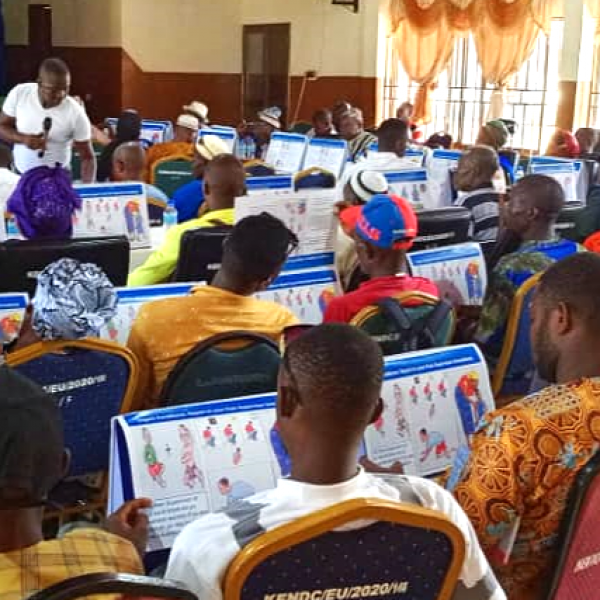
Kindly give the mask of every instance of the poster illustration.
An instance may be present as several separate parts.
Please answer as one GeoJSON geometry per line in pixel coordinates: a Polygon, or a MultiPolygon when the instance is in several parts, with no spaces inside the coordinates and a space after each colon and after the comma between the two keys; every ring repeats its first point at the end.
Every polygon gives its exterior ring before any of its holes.
{"type": "Polygon", "coordinates": [[[543,162],[539,162],[540,159],[536,160],[532,159],[529,167],[531,174],[537,174],[546,175],[554,179],[560,184],[563,189],[565,194],[565,198],[567,202],[574,202],[578,200],[578,174],[575,163],[567,161],[543,162]]]}
{"type": "Polygon", "coordinates": [[[277,172],[284,173],[295,173],[301,170],[308,141],[307,137],[301,134],[276,132],[271,137],[265,160],[266,164],[274,167],[277,172]]]}
{"type": "Polygon", "coordinates": [[[303,166],[304,170],[312,168],[319,168],[329,172],[339,179],[346,164],[348,150],[346,141],[339,139],[314,138],[309,141],[307,148],[303,166]]]}
{"type": "Polygon", "coordinates": [[[442,150],[434,150],[433,154],[428,161],[426,166],[430,180],[436,184],[435,192],[437,193],[437,197],[432,197],[432,206],[429,208],[438,208],[452,205],[453,193],[451,175],[451,171],[456,169],[457,165],[462,153],[458,151],[442,150]]]}
{"type": "Polygon", "coordinates": [[[397,195],[411,202],[415,210],[419,210],[435,208],[434,202],[439,193],[436,183],[430,179],[425,169],[413,169],[402,171],[391,171],[383,173],[388,183],[390,193],[397,195]]]}
{"type": "Polygon", "coordinates": [[[18,337],[25,318],[26,310],[29,303],[29,296],[25,293],[5,293],[0,295],[0,346],[11,343],[18,337]]]}

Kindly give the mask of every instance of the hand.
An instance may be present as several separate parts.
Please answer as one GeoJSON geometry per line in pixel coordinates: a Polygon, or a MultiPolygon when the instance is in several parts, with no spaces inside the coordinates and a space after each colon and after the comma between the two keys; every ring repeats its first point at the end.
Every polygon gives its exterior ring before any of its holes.
{"type": "Polygon", "coordinates": [[[22,137],[22,143],[28,148],[32,150],[46,150],[46,141],[45,137],[43,133],[36,135],[32,135],[24,134],[20,137],[22,137]]]}
{"type": "Polygon", "coordinates": [[[390,467],[383,467],[368,459],[365,455],[359,459],[359,464],[368,472],[376,474],[395,474],[400,475],[404,473],[404,471],[402,463],[398,461],[394,462],[390,467]]]}
{"type": "Polygon", "coordinates": [[[108,517],[106,525],[109,532],[119,536],[132,542],[142,558],[145,553],[148,539],[149,525],[149,520],[147,515],[142,511],[152,507],[152,500],[145,498],[139,498],[126,503],[112,515],[108,517]]]}

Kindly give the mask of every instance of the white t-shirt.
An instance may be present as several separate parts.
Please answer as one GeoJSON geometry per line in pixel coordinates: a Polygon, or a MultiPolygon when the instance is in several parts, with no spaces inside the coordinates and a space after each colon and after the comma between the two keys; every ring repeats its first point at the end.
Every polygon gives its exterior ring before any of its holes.
{"type": "Polygon", "coordinates": [[[227,568],[240,549],[263,533],[324,508],[347,500],[359,498],[376,498],[408,503],[439,511],[449,518],[464,534],[466,542],[466,554],[455,596],[456,598],[467,597],[471,600],[506,600],[506,595],[499,585],[480,547],[474,530],[462,509],[450,494],[433,482],[409,476],[385,476],[385,480],[360,470],[356,477],[341,484],[330,486],[315,486],[287,479],[279,480],[277,487],[233,504],[222,512],[206,515],[187,526],[174,542],[166,574],[166,578],[184,583],[202,600],[222,600],[221,585],[227,568]]]}
{"type": "Polygon", "coordinates": [[[2,109],[5,114],[16,119],[16,129],[20,134],[37,135],[43,132],[43,124],[46,117],[50,117],[52,121],[52,126],[49,133],[45,155],[40,159],[38,151],[34,151],[21,144],[15,144],[13,151],[14,163],[18,171],[23,173],[30,169],[40,166],[55,166],[57,162],[66,168],[70,168],[73,142],[83,142],[91,139],[91,124],[84,108],[71,97],[65,98],[61,104],[55,107],[47,109],[43,108],[39,99],[37,83],[26,83],[17,86],[11,90],[6,99],[2,109]]]}
{"type": "Polygon", "coordinates": [[[421,168],[408,158],[400,157],[396,154],[392,152],[370,152],[368,156],[354,164],[349,164],[345,170],[341,178],[340,183],[341,189],[347,183],[356,172],[365,171],[385,172],[411,170],[421,168]]]}
{"type": "Polygon", "coordinates": [[[5,210],[7,201],[12,194],[20,179],[18,175],[5,168],[0,168],[0,210],[5,210]]]}

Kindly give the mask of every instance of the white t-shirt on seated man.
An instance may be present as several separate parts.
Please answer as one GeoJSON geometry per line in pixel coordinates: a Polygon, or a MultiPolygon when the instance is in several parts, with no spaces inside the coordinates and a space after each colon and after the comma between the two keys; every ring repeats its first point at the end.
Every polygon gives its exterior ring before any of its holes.
{"type": "Polygon", "coordinates": [[[431,481],[399,475],[380,477],[368,474],[355,464],[366,426],[381,416],[382,404],[380,397],[383,368],[383,360],[378,345],[358,329],[345,325],[322,325],[307,332],[289,345],[280,370],[277,411],[278,429],[292,465],[290,478],[280,480],[276,488],[228,504],[222,512],[206,515],[187,526],[176,540],[170,556],[166,577],[184,583],[203,600],[222,600],[221,588],[227,568],[240,549],[265,532],[326,507],[354,498],[376,498],[425,507],[441,512],[463,531],[466,542],[466,554],[454,598],[474,600],[506,600],[506,596],[496,580],[480,547],[474,531],[464,512],[450,494],[431,481]]]}

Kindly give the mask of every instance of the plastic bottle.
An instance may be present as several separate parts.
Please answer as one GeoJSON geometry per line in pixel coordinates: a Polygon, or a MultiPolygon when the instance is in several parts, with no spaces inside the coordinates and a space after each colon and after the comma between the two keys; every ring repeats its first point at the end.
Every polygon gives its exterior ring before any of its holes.
{"type": "Polygon", "coordinates": [[[256,155],[256,145],[254,140],[251,136],[246,139],[246,158],[247,160],[251,160],[255,159],[256,155]]]}
{"type": "Polygon", "coordinates": [[[6,223],[6,228],[7,238],[9,239],[20,238],[20,232],[17,225],[16,220],[14,216],[8,216],[6,223]]]}
{"type": "Polygon", "coordinates": [[[174,202],[170,200],[164,212],[163,217],[163,228],[165,232],[166,232],[178,224],[178,212],[174,202]]]}
{"type": "Polygon", "coordinates": [[[242,161],[247,159],[247,146],[246,137],[242,136],[238,138],[236,146],[236,156],[242,161]]]}

